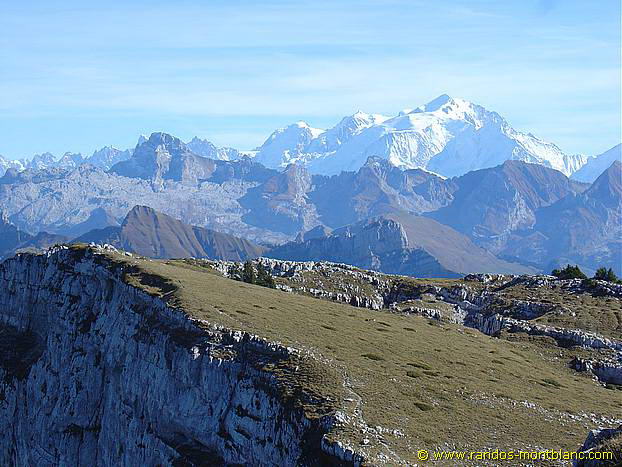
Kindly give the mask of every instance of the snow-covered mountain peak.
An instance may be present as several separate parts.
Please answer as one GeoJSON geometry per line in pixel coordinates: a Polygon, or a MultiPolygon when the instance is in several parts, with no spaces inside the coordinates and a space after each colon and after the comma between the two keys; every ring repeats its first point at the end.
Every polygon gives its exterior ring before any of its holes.
{"type": "Polygon", "coordinates": [[[333,134],[346,132],[351,135],[359,131],[364,128],[366,128],[375,124],[379,124],[387,120],[389,118],[384,116],[365,113],[361,111],[358,111],[352,115],[344,117],[339,123],[330,129],[326,130],[325,134],[333,134]]]}
{"type": "Polygon", "coordinates": [[[25,169],[24,161],[18,160],[7,159],[0,155],[0,176],[3,176],[7,170],[11,169],[15,169],[19,172],[25,169]]]}
{"type": "Polygon", "coordinates": [[[383,157],[400,168],[424,168],[446,176],[460,175],[468,171],[495,166],[506,160],[521,160],[551,167],[569,175],[585,163],[585,157],[578,155],[566,155],[554,144],[545,142],[529,134],[516,131],[497,113],[464,99],[444,94],[413,110],[406,110],[391,118],[358,111],[352,115],[344,118],[332,128],[325,131],[312,129],[307,123],[299,122],[274,132],[258,150],[257,159],[269,167],[283,167],[292,162],[307,164],[312,172],[331,175],[344,170],[356,170],[364,164],[369,156],[383,157]]]}
{"type": "Polygon", "coordinates": [[[425,104],[416,108],[413,112],[433,112],[438,110],[445,105],[453,103],[454,101],[448,94],[443,94],[425,104]]]}
{"type": "Polygon", "coordinates": [[[323,133],[326,130],[311,127],[307,122],[301,120],[296,122],[288,127],[286,128],[294,127],[302,130],[306,130],[310,132],[313,137],[316,137],[323,133]]]}
{"type": "Polygon", "coordinates": [[[464,99],[452,97],[446,94],[442,94],[436,98],[412,111],[414,113],[430,113],[441,112],[447,114],[458,111],[462,111],[462,112],[470,110],[477,105],[464,99]]]}
{"type": "Polygon", "coordinates": [[[215,145],[207,139],[203,139],[196,136],[186,143],[186,145],[191,151],[200,156],[212,159],[230,161],[238,159],[242,154],[236,149],[226,147],[220,148],[215,145]]]}
{"type": "Polygon", "coordinates": [[[444,94],[423,105],[418,107],[409,114],[416,115],[421,118],[423,114],[442,119],[449,120],[480,120],[485,114],[493,114],[480,106],[464,99],[451,97],[446,94],[444,94]]]}
{"type": "Polygon", "coordinates": [[[572,175],[572,178],[579,181],[592,183],[613,163],[616,161],[622,161],[622,144],[618,144],[607,151],[594,157],[590,157],[587,161],[587,163],[572,175]]]}
{"type": "Polygon", "coordinates": [[[109,145],[101,148],[101,149],[94,151],[90,158],[85,161],[90,164],[108,171],[112,166],[118,162],[126,160],[130,158],[132,154],[131,150],[122,151],[111,145],[109,145]]]}
{"type": "Polygon", "coordinates": [[[257,161],[269,167],[285,167],[292,163],[305,161],[300,159],[300,157],[306,147],[316,138],[323,134],[324,130],[313,128],[303,121],[298,121],[286,127],[278,129],[272,133],[258,150],[257,161]]]}
{"type": "Polygon", "coordinates": [[[384,115],[378,114],[373,114],[367,113],[359,110],[352,115],[347,117],[342,118],[341,124],[348,121],[352,121],[357,123],[361,126],[375,124],[379,124],[389,119],[390,117],[384,115]]]}

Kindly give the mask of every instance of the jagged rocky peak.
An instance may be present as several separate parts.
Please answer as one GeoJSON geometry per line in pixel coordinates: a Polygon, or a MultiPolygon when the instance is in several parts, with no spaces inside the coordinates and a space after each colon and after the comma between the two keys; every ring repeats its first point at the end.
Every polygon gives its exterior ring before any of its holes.
{"type": "Polygon", "coordinates": [[[128,160],[117,163],[111,168],[111,172],[128,177],[145,179],[160,182],[164,180],[171,180],[191,184],[196,184],[198,180],[208,178],[214,170],[215,166],[213,161],[199,156],[190,150],[186,144],[178,138],[163,132],[157,132],[151,134],[148,140],[137,146],[132,157],[128,160]]]}
{"type": "Polygon", "coordinates": [[[392,168],[397,167],[388,160],[377,156],[369,156],[366,161],[363,167],[378,169],[389,170],[392,168]]]}
{"type": "Polygon", "coordinates": [[[113,146],[105,146],[100,149],[95,151],[86,161],[90,164],[103,169],[108,170],[117,163],[129,159],[132,155],[132,151],[128,149],[123,151],[118,149],[113,146]]]}
{"type": "Polygon", "coordinates": [[[275,198],[280,201],[288,200],[297,203],[304,202],[306,198],[306,193],[312,188],[312,178],[310,173],[303,165],[297,164],[290,164],[281,172],[275,174],[271,177],[260,187],[262,194],[266,197],[275,198]]]}
{"type": "Polygon", "coordinates": [[[200,156],[216,160],[231,161],[239,159],[241,155],[239,151],[233,148],[227,147],[218,147],[206,139],[202,139],[196,136],[187,143],[188,148],[200,156]]]}
{"type": "Polygon", "coordinates": [[[46,152],[41,154],[35,154],[31,160],[22,160],[23,169],[42,170],[54,168],[59,168],[70,169],[75,168],[83,164],[87,160],[79,153],[65,152],[59,159],[50,152],[46,152]]]}
{"type": "Polygon", "coordinates": [[[368,191],[371,200],[372,193],[376,191],[376,201],[384,205],[390,210],[397,209],[415,212],[423,212],[431,209],[423,206],[428,203],[441,204],[448,201],[448,195],[444,192],[452,189],[452,183],[444,181],[443,177],[421,168],[403,170],[396,166],[389,160],[371,155],[356,174],[357,185],[368,191]],[[419,198],[419,206],[407,206],[398,197],[407,195],[419,198]]]}
{"type": "Polygon", "coordinates": [[[76,153],[66,152],[61,157],[56,164],[58,167],[69,168],[75,168],[79,166],[84,163],[86,159],[82,155],[81,153],[76,153]]]}
{"type": "Polygon", "coordinates": [[[138,146],[142,144],[148,140],[149,138],[144,134],[142,134],[138,137],[136,146],[138,146]]]}
{"type": "Polygon", "coordinates": [[[40,154],[35,154],[32,159],[28,164],[29,168],[36,169],[42,169],[54,165],[56,160],[53,154],[46,152],[40,154]]]}
{"type": "Polygon", "coordinates": [[[391,160],[376,156],[371,156],[367,158],[364,164],[359,171],[359,174],[363,176],[372,173],[376,176],[381,178],[385,178],[392,172],[402,172],[402,169],[393,164],[391,160]]]}
{"type": "Polygon", "coordinates": [[[186,144],[191,150],[200,155],[204,157],[211,157],[208,155],[212,155],[216,153],[218,148],[212,143],[206,139],[201,139],[195,136],[189,141],[186,144]]]}
{"type": "Polygon", "coordinates": [[[141,146],[146,144],[153,148],[157,148],[162,146],[168,150],[169,152],[177,150],[182,150],[186,148],[185,143],[180,139],[174,136],[164,132],[153,132],[150,136],[141,146]]]}
{"type": "Polygon", "coordinates": [[[287,191],[298,191],[305,192],[311,187],[311,175],[307,169],[303,165],[297,164],[289,164],[282,174],[287,187],[287,191]]]}

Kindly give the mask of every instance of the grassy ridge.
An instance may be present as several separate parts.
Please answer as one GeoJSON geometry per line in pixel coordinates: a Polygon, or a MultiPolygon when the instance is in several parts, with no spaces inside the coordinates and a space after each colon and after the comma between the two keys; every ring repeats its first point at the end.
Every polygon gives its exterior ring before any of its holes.
{"type": "MultiPolygon", "coordinates": [[[[235,329],[245,330],[284,344],[311,351],[325,359],[326,371],[309,373],[301,383],[313,394],[326,394],[348,413],[355,414],[358,409],[370,427],[381,426],[387,446],[405,460],[416,461],[416,450],[423,448],[575,449],[581,444],[588,429],[604,422],[594,420],[622,413],[622,399],[619,391],[608,390],[566,367],[566,350],[555,346],[552,340],[532,337],[507,340],[493,339],[474,330],[452,325],[433,323],[423,318],[367,310],[268,289],[225,279],[202,268],[174,261],[163,262],[124,258],[139,267],[131,279],[137,285],[158,294],[158,286],[146,278],[166,278],[168,298],[194,317],[235,329]]],[[[357,427],[347,426],[332,433],[335,438],[351,440],[356,446],[365,436],[357,427]]],[[[370,445],[369,451],[387,451],[386,447],[370,445]]]]}

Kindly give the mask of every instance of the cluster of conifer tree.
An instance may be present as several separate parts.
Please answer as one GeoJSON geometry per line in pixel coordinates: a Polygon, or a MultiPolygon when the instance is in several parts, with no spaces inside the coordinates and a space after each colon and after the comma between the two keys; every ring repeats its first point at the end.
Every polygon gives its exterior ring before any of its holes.
{"type": "Polygon", "coordinates": [[[270,288],[276,288],[276,284],[273,277],[266,270],[261,263],[257,263],[256,269],[251,261],[246,261],[241,270],[234,270],[232,276],[237,279],[247,283],[258,285],[270,288]]]}
{"type": "MultiPolygon", "coordinates": [[[[569,263],[565,268],[559,269],[554,269],[551,274],[560,279],[588,279],[587,275],[580,269],[578,265],[571,266],[569,263]]],[[[612,268],[600,267],[596,271],[592,279],[597,280],[601,280],[616,283],[621,283],[621,282],[615,273],[612,268]]]]}

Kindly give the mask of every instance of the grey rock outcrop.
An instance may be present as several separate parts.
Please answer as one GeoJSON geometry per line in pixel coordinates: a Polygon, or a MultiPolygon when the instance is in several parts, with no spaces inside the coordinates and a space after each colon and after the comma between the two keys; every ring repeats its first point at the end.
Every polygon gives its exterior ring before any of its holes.
{"type": "Polygon", "coordinates": [[[20,255],[0,264],[0,391],[0,464],[5,465],[187,465],[208,459],[215,464],[282,465],[310,464],[321,455],[328,456],[327,461],[339,461],[339,456],[356,464],[361,460],[348,451],[339,452],[321,439],[331,425],[331,418],[310,419],[281,397],[275,377],[255,362],[283,361],[298,356],[297,352],[243,332],[232,331],[193,320],[180,310],[122,282],[124,267],[111,268],[105,259],[90,250],[58,248],[43,255],[20,255]]]}
{"type": "MultiPolygon", "coordinates": [[[[346,264],[312,261],[304,262],[288,261],[262,257],[251,261],[256,269],[260,263],[266,272],[275,277],[287,278],[289,285],[277,284],[277,288],[284,291],[309,295],[358,307],[380,310],[386,306],[384,294],[390,287],[390,281],[386,280],[385,275],[372,271],[362,270],[346,264]],[[317,284],[310,284],[305,277],[305,273],[311,273],[330,278],[331,286],[330,288],[317,284]]],[[[216,270],[226,277],[237,280],[241,280],[240,272],[242,264],[229,261],[203,261],[199,262],[216,270]]]]}
{"type": "Polygon", "coordinates": [[[622,436],[622,425],[617,428],[609,429],[605,428],[601,429],[594,429],[589,432],[587,437],[580,449],[577,451],[583,453],[585,459],[573,461],[573,467],[606,467],[610,466],[614,467],[619,465],[622,460],[622,452],[617,452],[613,453],[617,458],[611,459],[606,461],[601,459],[587,459],[589,453],[599,451],[603,444],[616,437],[622,436]]]}
{"type": "Polygon", "coordinates": [[[619,385],[622,385],[622,353],[621,351],[619,361],[612,360],[592,359],[577,357],[570,363],[571,367],[578,371],[584,371],[593,374],[597,379],[601,381],[619,385]]]}
{"type": "Polygon", "coordinates": [[[215,169],[214,161],[201,157],[194,153],[179,139],[165,133],[153,133],[147,141],[137,146],[131,158],[125,161],[118,162],[109,170],[113,173],[127,177],[151,180],[156,183],[160,183],[164,180],[172,180],[187,184],[196,185],[198,180],[209,178],[215,169]]]}

